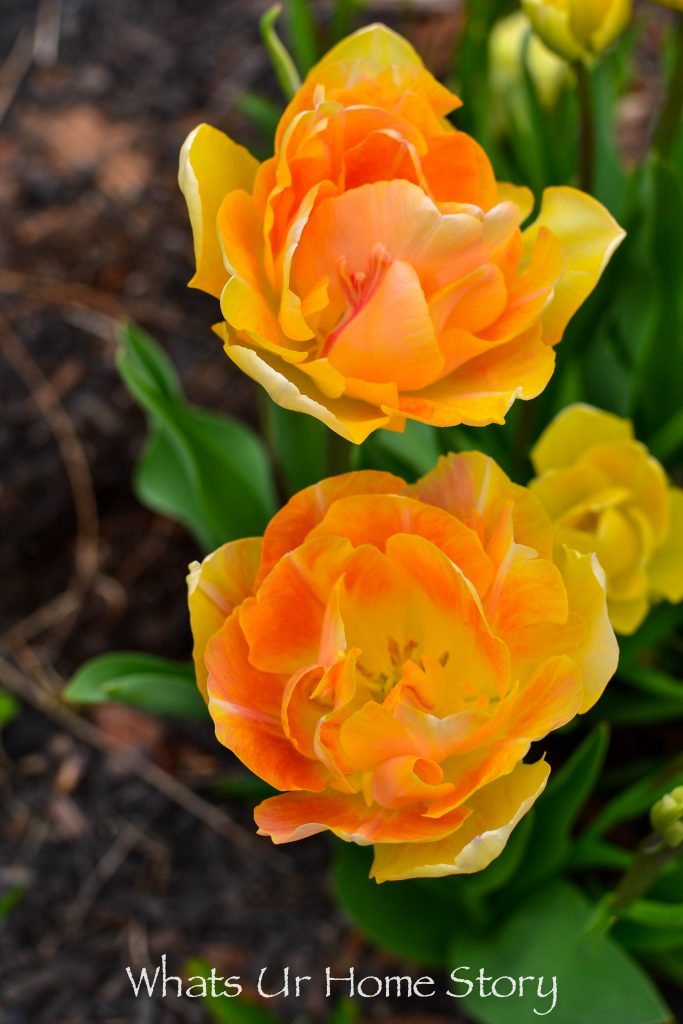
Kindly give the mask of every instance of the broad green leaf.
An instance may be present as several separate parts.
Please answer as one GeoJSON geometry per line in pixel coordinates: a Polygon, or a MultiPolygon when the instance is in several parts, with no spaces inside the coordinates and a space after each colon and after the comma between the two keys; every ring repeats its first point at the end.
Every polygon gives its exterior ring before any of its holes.
{"type": "Polygon", "coordinates": [[[437,430],[429,425],[408,421],[404,434],[383,430],[377,431],[361,448],[362,463],[366,468],[380,469],[398,474],[413,481],[433,468],[440,454],[440,446],[437,430]]]}
{"type": "Polygon", "coordinates": [[[348,843],[337,843],[334,864],[334,889],[339,904],[367,937],[391,953],[425,965],[439,966],[443,964],[454,921],[454,908],[416,882],[392,882],[379,885],[368,877],[373,851],[348,843]]]}
{"type": "Polygon", "coordinates": [[[283,478],[281,482],[285,491],[291,494],[315,483],[326,476],[325,458],[327,449],[328,431],[324,424],[310,416],[283,408],[266,398],[266,419],[269,445],[275,462],[283,478]]]}
{"type": "Polygon", "coordinates": [[[534,809],[534,825],[525,860],[524,871],[520,874],[519,883],[526,890],[560,870],[566,862],[571,852],[571,834],[580,813],[596,784],[604,762],[609,742],[609,732],[606,726],[600,725],[588,736],[559,772],[552,775],[545,791],[536,803],[534,809]]]}
{"type": "MultiPolygon", "coordinates": [[[[534,892],[511,917],[489,934],[476,936],[464,928],[454,937],[449,956],[450,967],[475,986],[465,999],[453,1002],[483,1024],[520,1024],[544,1014],[555,1024],[670,1024],[672,1017],[659,994],[646,975],[617,944],[607,937],[585,937],[595,911],[577,889],[565,882],[555,882],[534,892]],[[557,979],[557,996],[554,1008],[552,995],[538,996],[538,978],[543,977],[542,992],[551,993],[553,977],[557,979]],[[500,979],[497,990],[502,994],[511,992],[513,978],[516,992],[507,998],[497,998],[490,993],[494,979],[500,979]],[[477,979],[480,969],[488,979],[482,995],[477,979]],[[519,996],[519,980],[526,977],[523,994],[519,996]]],[[[465,993],[466,986],[451,981],[451,991],[465,993]]]]}
{"type": "Polygon", "coordinates": [[[174,370],[159,346],[139,329],[129,324],[121,328],[122,345],[118,358],[119,371],[126,386],[148,415],[151,435],[136,472],[135,483],[139,499],[153,510],[177,519],[191,530],[206,551],[235,538],[261,533],[274,510],[274,495],[267,456],[262,442],[252,430],[238,421],[194,408],[183,400],[174,370]]]}
{"type": "Polygon", "coordinates": [[[222,1024],[282,1024],[281,1019],[266,1010],[263,1006],[250,1001],[240,995],[228,996],[211,993],[211,966],[205,959],[193,958],[185,964],[184,973],[189,985],[197,987],[198,995],[204,980],[207,991],[201,1000],[212,1020],[222,1024]]]}
{"type": "Polygon", "coordinates": [[[75,704],[95,704],[116,701],[128,704],[151,713],[205,719],[207,715],[206,707],[196,685],[193,665],[177,663],[149,654],[133,652],[118,652],[93,658],[78,670],[64,690],[64,696],[75,704]]]}

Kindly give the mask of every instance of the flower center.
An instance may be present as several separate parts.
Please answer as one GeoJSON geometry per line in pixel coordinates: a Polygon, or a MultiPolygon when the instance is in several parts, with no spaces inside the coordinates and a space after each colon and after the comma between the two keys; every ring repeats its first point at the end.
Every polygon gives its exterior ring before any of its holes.
{"type": "Polygon", "coordinates": [[[321,353],[322,357],[328,355],[342,331],[359,311],[369,302],[377,289],[387,269],[394,260],[384,244],[378,242],[372,246],[365,270],[348,271],[347,256],[340,256],[337,262],[337,272],[341,289],[347,305],[347,310],[335,328],[326,338],[321,353]]]}

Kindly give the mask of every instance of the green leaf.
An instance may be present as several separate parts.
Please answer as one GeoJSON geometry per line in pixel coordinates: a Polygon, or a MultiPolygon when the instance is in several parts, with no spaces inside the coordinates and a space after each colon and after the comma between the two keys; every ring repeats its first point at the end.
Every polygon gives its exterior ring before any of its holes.
{"type": "Polygon", "coordinates": [[[631,636],[620,638],[621,658],[619,663],[623,667],[626,662],[631,662],[639,652],[655,648],[661,644],[683,624],[683,603],[676,605],[662,603],[651,610],[646,620],[637,632],[631,636]]]}
{"type": "Polygon", "coordinates": [[[679,941],[683,946],[683,904],[669,904],[647,899],[642,899],[635,902],[621,912],[621,918],[654,928],[679,928],[679,941]]]}
{"type": "Polygon", "coordinates": [[[211,780],[211,791],[218,795],[245,800],[251,803],[256,803],[276,794],[277,790],[256,776],[246,771],[241,771],[224,776],[219,776],[211,780]]]}
{"type": "Polygon", "coordinates": [[[150,654],[134,652],[120,652],[95,657],[79,669],[64,690],[64,696],[75,704],[96,704],[114,701],[128,704],[150,713],[201,719],[205,719],[207,715],[206,707],[196,685],[193,665],[173,662],[150,654]]]}
{"type": "Polygon", "coordinates": [[[291,56],[275,31],[275,24],[282,10],[282,4],[276,3],[263,14],[259,22],[259,27],[264,44],[268,53],[279,84],[285,96],[288,100],[294,96],[301,84],[301,79],[291,56]]]}
{"type": "Polygon", "coordinates": [[[286,6],[288,26],[288,33],[295,59],[301,74],[305,75],[316,62],[318,57],[318,46],[316,36],[316,25],[310,0],[287,0],[286,6]]]}
{"type": "Polygon", "coordinates": [[[20,703],[14,695],[4,690],[0,690],[0,729],[7,725],[19,714],[21,707],[20,703]]]}
{"type": "Polygon", "coordinates": [[[326,475],[325,461],[327,448],[328,430],[321,422],[307,415],[285,409],[266,398],[266,420],[269,443],[275,463],[279,466],[284,478],[283,482],[286,492],[291,494],[315,483],[326,475]]]}
{"type": "Polygon", "coordinates": [[[586,801],[594,789],[603,766],[609,742],[609,729],[604,725],[600,725],[588,736],[559,772],[552,776],[546,790],[534,806],[534,826],[520,880],[525,890],[562,869],[571,852],[571,834],[577,819],[586,801]]]}
{"type": "MultiPolygon", "coordinates": [[[[261,1006],[251,1002],[239,995],[231,996],[212,995],[209,987],[207,993],[202,999],[203,1004],[212,1019],[220,1024],[281,1024],[280,1018],[276,1017],[261,1006]]],[[[199,989],[201,983],[198,979],[202,980],[210,985],[211,977],[211,965],[205,960],[201,958],[193,958],[185,964],[184,974],[189,984],[195,983],[199,989]]]]}
{"type": "Polygon", "coordinates": [[[652,805],[669,791],[679,785],[683,785],[683,755],[662,768],[639,780],[612,798],[602,809],[585,830],[579,844],[601,837],[618,825],[647,813],[652,805]]]}
{"type": "Polygon", "coordinates": [[[337,43],[348,35],[352,30],[354,17],[363,4],[365,0],[335,0],[332,22],[331,33],[333,43],[337,43]]]}
{"type": "MultiPolygon", "coordinates": [[[[236,104],[243,113],[260,128],[264,136],[271,141],[275,134],[282,112],[282,107],[267,96],[254,91],[247,91],[237,97],[236,104]]],[[[270,150],[272,153],[272,144],[270,150]]]]}
{"type": "Polygon", "coordinates": [[[262,442],[252,430],[238,421],[194,408],[183,400],[175,371],[158,345],[138,328],[128,324],[121,328],[122,345],[118,358],[118,368],[125,385],[149,416],[150,437],[137,469],[135,479],[136,494],[145,505],[184,524],[195,536],[204,550],[210,550],[232,539],[262,532],[275,507],[273,488],[267,456],[262,442]]]}
{"type": "Polygon", "coordinates": [[[414,480],[433,468],[440,454],[440,444],[437,430],[429,425],[408,421],[404,434],[383,430],[376,431],[361,448],[362,465],[369,468],[386,470],[414,480]]]}
{"type": "MultiPolygon", "coordinates": [[[[464,929],[454,939],[448,959],[453,969],[468,967],[469,971],[460,970],[459,975],[474,984],[474,989],[461,1004],[476,1020],[488,1024],[519,1024],[545,1013],[554,1024],[667,1024],[673,1020],[661,997],[642,970],[610,938],[584,937],[595,912],[579,891],[567,883],[555,882],[536,892],[508,919],[492,933],[477,936],[464,929]],[[500,994],[511,992],[511,979],[516,979],[516,993],[508,998],[491,996],[492,979],[503,978],[498,987],[500,994]],[[557,1000],[552,1010],[552,996],[538,997],[538,979],[543,976],[543,992],[550,993],[553,978],[557,978],[557,1000]],[[480,993],[477,975],[481,968],[487,978],[484,996],[480,993]],[[523,995],[519,996],[519,978],[526,978],[523,995]]],[[[451,991],[465,993],[465,987],[450,981],[451,991]]]]}
{"type": "Polygon", "coordinates": [[[453,908],[433,894],[426,887],[411,881],[386,883],[379,885],[368,877],[373,851],[348,843],[337,843],[334,864],[334,887],[338,903],[367,937],[391,953],[425,965],[442,966],[449,939],[452,931],[454,914],[453,908]]]}

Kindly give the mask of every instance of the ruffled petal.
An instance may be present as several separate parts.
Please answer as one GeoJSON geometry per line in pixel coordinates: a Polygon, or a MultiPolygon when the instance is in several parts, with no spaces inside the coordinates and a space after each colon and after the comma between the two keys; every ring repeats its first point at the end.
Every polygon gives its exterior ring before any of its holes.
{"type": "Polygon", "coordinates": [[[216,227],[219,208],[226,195],[236,189],[251,189],[259,165],[257,160],[242,146],[237,144],[226,135],[206,124],[201,124],[189,134],[181,149],[179,169],[179,184],[187,203],[193,234],[196,265],[196,272],[189,285],[201,289],[215,296],[219,296],[228,276],[223,260],[216,227]]]}
{"type": "Polygon", "coordinates": [[[553,298],[543,313],[543,339],[549,345],[556,345],[561,339],[569,320],[593,291],[610,259],[625,237],[625,233],[605,207],[592,197],[576,189],[565,187],[555,187],[544,190],[539,216],[533,225],[524,232],[525,250],[530,254],[542,228],[546,228],[561,241],[564,252],[564,270],[556,285],[553,298]]]}
{"type": "Polygon", "coordinates": [[[484,869],[502,852],[513,829],[545,788],[550,770],[544,760],[532,764],[520,764],[509,774],[491,783],[473,797],[469,805],[472,812],[459,828],[443,840],[431,843],[389,844],[376,846],[371,876],[380,882],[418,877],[439,877],[455,874],[470,874],[484,869]]]}
{"type": "Polygon", "coordinates": [[[194,642],[193,655],[198,686],[203,696],[207,700],[207,671],[204,658],[206,646],[211,636],[219,630],[235,608],[241,604],[244,599],[252,594],[260,561],[262,542],[260,538],[249,538],[230,542],[206,557],[201,564],[197,562],[192,563],[187,579],[190,620],[194,642]]]}

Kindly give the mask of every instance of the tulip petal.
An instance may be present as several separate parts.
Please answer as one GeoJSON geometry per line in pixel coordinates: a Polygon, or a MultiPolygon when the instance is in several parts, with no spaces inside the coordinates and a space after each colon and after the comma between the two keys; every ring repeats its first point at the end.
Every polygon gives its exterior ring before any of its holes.
{"type": "Polygon", "coordinates": [[[530,254],[542,228],[547,228],[560,240],[564,248],[565,264],[564,270],[555,288],[554,297],[542,315],[544,342],[553,346],[559,342],[570,319],[595,288],[612,255],[625,237],[625,233],[605,207],[592,197],[578,190],[566,187],[553,187],[545,190],[538,219],[524,233],[525,250],[530,254]]]}
{"type": "Polygon", "coordinates": [[[295,841],[328,830],[344,840],[363,845],[374,843],[418,843],[429,838],[440,838],[459,827],[470,813],[462,807],[439,819],[427,818],[419,807],[394,810],[381,807],[376,804],[369,807],[362,796],[327,791],[318,795],[299,793],[288,793],[272,797],[257,806],[254,813],[260,834],[269,836],[277,844],[295,841]]]}
{"type": "Polygon", "coordinates": [[[406,261],[396,260],[386,270],[370,299],[360,307],[345,325],[328,340],[325,351],[333,366],[345,375],[379,383],[394,382],[400,388],[419,387],[435,379],[443,368],[444,360],[436,340],[426,301],[415,268],[406,261]]]}
{"type": "Polygon", "coordinates": [[[373,544],[381,551],[385,550],[388,540],[397,533],[423,537],[437,546],[464,574],[479,593],[485,593],[493,578],[493,568],[476,532],[442,510],[403,496],[374,494],[370,497],[362,494],[345,497],[338,497],[312,532],[311,537],[324,535],[347,537],[354,546],[373,544]]]}
{"type": "Polygon", "coordinates": [[[399,494],[405,490],[406,484],[402,479],[384,472],[366,470],[350,473],[323,480],[297,493],[273,518],[266,529],[263,540],[263,554],[258,580],[259,587],[273,567],[284,555],[298,547],[324,518],[328,510],[337,502],[354,495],[399,494]]]}
{"type": "Polygon", "coordinates": [[[187,579],[190,620],[194,642],[193,655],[198,686],[205,700],[207,699],[207,671],[204,658],[206,646],[211,636],[219,630],[235,608],[248,596],[252,594],[260,561],[262,542],[260,538],[249,538],[230,542],[206,557],[201,564],[197,562],[192,563],[187,579]]]}
{"type": "Polygon", "coordinates": [[[201,124],[189,134],[181,149],[179,169],[179,184],[187,203],[193,234],[196,265],[196,273],[188,284],[218,297],[228,277],[218,239],[216,225],[219,209],[226,195],[236,189],[251,189],[259,165],[257,160],[242,146],[231,140],[228,136],[206,124],[201,124]]]}
{"type": "Polygon", "coordinates": [[[364,402],[349,398],[327,399],[302,371],[282,362],[275,356],[265,351],[258,352],[243,345],[229,342],[225,346],[226,353],[240,369],[263,386],[273,400],[283,408],[305,413],[323,422],[331,429],[353,443],[360,444],[377,429],[391,429],[392,423],[401,422],[399,411],[385,412],[364,402]]]}
{"type": "Polygon", "coordinates": [[[334,584],[341,574],[353,551],[349,542],[343,538],[327,537],[307,541],[293,552],[281,558],[258,589],[256,596],[241,605],[240,619],[249,647],[251,664],[264,671],[291,674],[308,665],[316,663],[324,624],[328,596],[334,584]]]}
{"type": "Polygon", "coordinates": [[[545,788],[550,769],[543,760],[532,764],[520,764],[509,774],[492,782],[473,797],[469,805],[472,812],[460,827],[445,839],[431,843],[389,844],[376,846],[371,876],[380,882],[418,877],[440,877],[452,874],[470,874],[484,869],[502,852],[513,829],[545,788]]]}
{"type": "Polygon", "coordinates": [[[555,417],[545,430],[531,452],[531,459],[535,470],[538,475],[552,469],[558,469],[571,466],[587,450],[597,444],[609,441],[628,441],[633,439],[633,427],[629,421],[586,404],[577,403],[567,407],[555,417]]]}
{"type": "Polygon", "coordinates": [[[281,707],[286,680],[279,676],[257,671],[250,662],[248,648],[240,623],[240,612],[235,612],[209,641],[206,652],[206,661],[209,672],[208,683],[208,704],[219,741],[230,750],[254,773],[276,788],[317,791],[329,784],[329,773],[323,765],[301,755],[284,735],[281,723],[281,707]],[[258,694],[258,702],[254,701],[254,694],[258,694]]]}
{"type": "Polygon", "coordinates": [[[654,592],[672,602],[683,601],[683,489],[674,487],[669,490],[670,521],[668,537],[663,546],[656,552],[650,567],[650,577],[654,592]]]}
{"type": "Polygon", "coordinates": [[[553,532],[551,523],[539,501],[525,488],[512,482],[492,459],[478,452],[442,456],[435,467],[409,489],[408,494],[428,503],[445,509],[463,522],[478,526],[486,545],[496,530],[507,507],[512,506],[511,512],[515,542],[534,548],[542,558],[551,558],[553,549],[553,532]]]}
{"type": "Polygon", "coordinates": [[[494,173],[489,159],[482,147],[472,138],[464,132],[457,132],[432,141],[422,163],[422,169],[430,191],[437,202],[471,203],[486,212],[498,202],[498,191],[494,173]]]}

